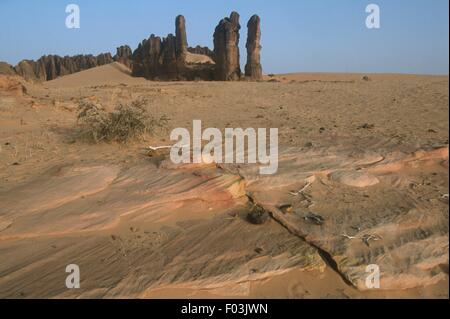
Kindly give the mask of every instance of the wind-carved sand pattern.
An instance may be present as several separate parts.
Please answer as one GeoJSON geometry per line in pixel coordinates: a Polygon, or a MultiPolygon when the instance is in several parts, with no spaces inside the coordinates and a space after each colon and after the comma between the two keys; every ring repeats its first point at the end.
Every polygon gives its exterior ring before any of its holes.
{"type": "Polygon", "coordinates": [[[28,297],[43,295],[55,297],[75,296],[65,289],[61,269],[75,259],[83,271],[82,290],[74,294],[79,297],[144,297],[153,290],[168,288],[205,290],[215,294],[245,296],[250,293],[250,283],[284,273],[293,268],[322,272],[329,265],[353,286],[365,291],[366,266],[377,263],[382,270],[381,285],[383,289],[406,289],[435,284],[446,276],[444,269],[448,263],[448,204],[441,198],[448,185],[423,183],[429,171],[448,174],[448,148],[405,154],[399,152],[380,154],[364,151],[354,153],[351,149],[339,146],[329,149],[313,149],[300,153],[295,149],[285,149],[281,155],[278,175],[261,177],[255,166],[225,167],[204,164],[176,166],[167,159],[158,166],[152,164],[121,170],[115,166],[68,166],[55,168],[31,182],[0,195],[3,210],[2,219],[8,226],[0,231],[0,249],[3,259],[1,266],[0,295],[10,297],[24,291],[28,297]],[[250,225],[245,219],[249,209],[248,198],[268,211],[276,222],[260,226],[250,225]],[[321,216],[323,223],[319,225],[307,216],[321,216]],[[415,187],[424,187],[419,194],[409,191],[415,187]],[[28,251],[19,258],[13,257],[17,251],[28,251]],[[30,280],[37,272],[41,274],[38,280],[30,280]]]}
{"type": "Polygon", "coordinates": [[[72,167],[55,170],[26,185],[2,195],[1,201],[7,212],[1,217],[10,221],[12,226],[0,232],[1,252],[4,257],[0,282],[0,295],[12,296],[19,291],[31,291],[31,295],[39,296],[43,292],[49,296],[59,296],[72,295],[63,287],[64,281],[58,268],[71,260],[77,260],[87,281],[82,281],[83,289],[79,296],[125,297],[145,295],[146,290],[170,285],[211,290],[228,294],[246,295],[249,289],[248,282],[282,272],[294,267],[309,269],[322,269],[324,264],[314,248],[291,236],[276,225],[267,226],[263,233],[259,233],[236,214],[245,210],[246,201],[244,181],[238,176],[225,174],[214,166],[176,169],[163,169],[150,165],[133,168],[122,172],[115,167],[72,167]],[[27,281],[27,276],[35,276],[36,272],[42,272],[38,292],[32,289],[33,282],[27,281]],[[19,262],[16,258],[7,258],[18,249],[32,250],[19,262]],[[50,242],[52,248],[35,257],[32,251],[50,242]],[[21,198],[19,202],[9,202],[8,198],[12,193],[21,198]],[[20,267],[22,262],[29,265],[24,268],[20,267]],[[36,184],[42,185],[41,190],[37,190],[36,184]],[[117,282],[109,284],[113,277],[117,282]],[[264,247],[263,251],[257,250],[260,246],[264,247]],[[97,267],[103,268],[91,273],[97,267]]]}
{"type": "Polygon", "coordinates": [[[448,176],[448,147],[430,151],[418,151],[413,154],[404,154],[397,152],[380,155],[363,152],[349,155],[348,150],[338,148],[310,151],[304,154],[296,154],[293,150],[282,155],[279,173],[273,178],[259,179],[252,168],[241,169],[240,174],[246,178],[249,196],[266,210],[286,228],[326,254],[335,269],[350,283],[361,290],[366,290],[366,267],[374,263],[381,268],[381,288],[386,289],[404,289],[433,284],[446,278],[446,270],[448,266],[448,202],[445,198],[447,184],[432,181],[431,171],[448,176]],[[413,188],[423,188],[419,195],[413,188]],[[291,190],[302,189],[299,193],[291,190]]]}

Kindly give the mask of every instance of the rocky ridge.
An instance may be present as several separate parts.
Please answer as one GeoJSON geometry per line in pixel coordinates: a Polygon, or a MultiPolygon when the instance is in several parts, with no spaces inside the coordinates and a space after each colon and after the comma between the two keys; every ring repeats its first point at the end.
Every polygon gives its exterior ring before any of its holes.
{"type": "MultiPolygon", "coordinates": [[[[188,47],[185,16],[180,15],[176,17],[175,26],[175,34],[170,34],[163,38],[152,34],[149,38],[142,41],[134,51],[127,45],[119,46],[114,57],[109,53],[103,53],[96,56],[92,55],[61,56],[55,55],[49,55],[43,56],[37,60],[22,60],[14,67],[4,62],[0,62],[0,74],[9,75],[18,75],[31,82],[38,82],[54,80],[56,78],[114,62],[119,62],[132,70],[132,75],[136,77],[144,77],[150,80],[200,80],[237,81],[243,77],[240,65],[240,59],[239,44],[241,27],[239,21],[240,17],[237,12],[232,12],[230,16],[220,20],[214,32],[214,50],[202,46],[188,47]]],[[[247,56],[247,64],[245,70],[245,77],[249,80],[262,80],[262,67],[260,62],[261,40],[260,18],[255,14],[248,22],[247,56]]]]}

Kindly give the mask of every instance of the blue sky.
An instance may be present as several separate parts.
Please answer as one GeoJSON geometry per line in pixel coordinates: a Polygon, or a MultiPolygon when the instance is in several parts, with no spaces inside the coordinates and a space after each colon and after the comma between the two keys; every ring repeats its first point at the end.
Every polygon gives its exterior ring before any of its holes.
{"type": "Polygon", "coordinates": [[[174,32],[175,15],[182,14],[186,17],[189,46],[199,45],[212,47],[212,34],[219,20],[235,9],[241,16],[241,59],[245,61],[246,22],[255,12],[262,18],[262,62],[265,73],[310,72],[378,72],[431,74],[448,74],[449,37],[449,0],[243,0],[167,0],[163,1],[135,0],[129,1],[85,0],[0,0],[0,60],[15,64],[22,59],[36,59],[45,54],[69,55],[108,52],[114,53],[117,46],[128,43],[134,50],[137,44],[152,33],[163,36],[174,32]],[[71,3],[79,4],[81,11],[81,29],[67,29],[65,25],[65,6],[71,3]],[[365,22],[367,15],[364,8],[371,3],[379,4],[381,11],[381,29],[366,29],[365,22]]]}

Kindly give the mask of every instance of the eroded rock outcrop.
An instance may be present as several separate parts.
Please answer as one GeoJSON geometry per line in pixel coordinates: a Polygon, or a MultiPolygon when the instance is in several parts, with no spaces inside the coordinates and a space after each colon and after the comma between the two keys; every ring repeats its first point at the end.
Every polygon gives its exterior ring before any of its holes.
{"type": "Polygon", "coordinates": [[[132,52],[131,48],[128,45],[124,45],[119,47],[116,49],[116,54],[113,58],[113,60],[122,64],[128,67],[129,68],[131,68],[132,64],[132,52]]]}
{"type": "Polygon", "coordinates": [[[144,163],[126,170],[114,165],[75,165],[59,166],[50,173],[38,176],[32,181],[9,192],[0,192],[1,213],[0,218],[0,249],[4,257],[0,263],[0,297],[4,298],[17,296],[27,287],[27,297],[111,297],[149,297],[152,289],[181,285],[188,289],[205,290],[226,296],[247,297],[252,283],[297,269],[323,271],[325,266],[316,249],[286,231],[277,223],[262,224],[259,230],[237,216],[231,219],[230,215],[240,211],[245,200],[240,176],[225,173],[212,165],[202,166],[202,176],[196,176],[199,167],[163,168],[174,164],[167,158],[160,168],[153,164],[144,163]],[[61,259],[74,259],[86,265],[85,276],[95,280],[87,282],[82,291],[75,289],[69,290],[57,280],[43,276],[34,276],[34,272],[17,272],[15,265],[25,265],[34,269],[38,273],[58,274],[61,259]],[[39,244],[33,246],[35,259],[29,257],[30,242],[39,244]],[[130,199],[123,200],[124,188],[129,189],[130,199]],[[140,271],[128,272],[128,261],[140,271]],[[117,233],[118,227],[131,231],[117,233]],[[50,256],[42,261],[42,254],[50,256]],[[111,273],[118,277],[111,281],[111,273]],[[107,203],[99,200],[108,197],[107,203]],[[18,195],[22,200],[14,200],[18,195]]]}
{"type": "MultiPolygon", "coordinates": [[[[148,39],[143,41],[133,53],[132,58],[133,62],[132,71],[133,76],[143,77],[153,80],[204,80],[237,81],[241,79],[240,54],[239,48],[240,32],[239,16],[238,12],[232,12],[230,16],[221,20],[215,30],[214,35],[214,51],[204,46],[188,47],[186,28],[186,19],[182,16],[177,16],[175,23],[175,35],[170,34],[162,39],[153,35],[148,39]]],[[[248,25],[249,31],[249,38],[247,42],[247,48],[249,56],[246,71],[248,78],[252,80],[260,80],[262,76],[262,69],[260,61],[260,39],[261,35],[260,26],[260,18],[255,15],[250,20],[248,25]]]]}
{"type": "Polygon", "coordinates": [[[258,15],[252,16],[247,25],[248,29],[248,36],[246,45],[247,51],[247,63],[245,69],[245,75],[248,79],[253,80],[262,80],[262,69],[260,56],[261,48],[260,42],[261,38],[260,19],[258,15]]]}
{"type": "Polygon", "coordinates": [[[149,39],[144,40],[133,53],[132,58],[133,62],[132,69],[132,76],[144,77],[151,80],[193,80],[197,79],[210,80],[213,78],[213,71],[214,63],[210,63],[211,59],[192,58],[192,54],[188,50],[188,45],[186,31],[186,22],[184,16],[177,16],[175,23],[175,35],[171,34],[162,39],[152,34],[149,39]],[[197,61],[192,64],[191,61],[197,61]]]}
{"type": "Polygon", "coordinates": [[[112,53],[101,53],[103,54],[98,55],[96,59],[97,61],[97,65],[103,65],[108,64],[114,62],[113,58],[111,54],[112,53]]]}
{"type": "Polygon", "coordinates": [[[144,40],[139,44],[137,49],[133,52],[132,59],[133,63],[132,68],[132,72],[133,76],[149,78],[150,79],[154,78],[158,75],[159,71],[160,58],[161,46],[162,45],[161,38],[156,36],[152,34],[149,39],[144,40]]]}
{"type": "Polygon", "coordinates": [[[181,60],[186,55],[187,51],[188,44],[187,41],[186,26],[186,22],[184,16],[180,15],[176,17],[176,35],[175,33],[176,41],[176,54],[177,58],[181,60]]]}
{"type": "Polygon", "coordinates": [[[367,283],[369,270],[375,264],[381,271],[380,290],[411,289],[435,284],[448,278],[448,253],[449,231],[448,202],[440,195],[448,192],[448,186],[439,182],[432,174],[437,170],[448,177],[448,147],[427,151],[419,150],[412,154],[396,151],[388,152],[383,148],[383,156],[374,149],[356,154],[352,144],[348,146],[337,146],[331,149],[312,149],[303,154],[294,149],[288,149],[282,152],[279,158],[279,168],[277,174],[264,179],[259,178],[256,168],[251,166],[239,168],[239,175],[245,179],[248,186],[246,192],[251,199],[291,232],[320,250],[331,266],[348,283],[362,291],[372,289],[367,283]],[[419,185],[424,178],[433,182],[419,191],[410,185],[419,185]],[[424,197],[433,188],[433,196],[424,197]]]}
{"type": "Polygon", "coordinates": [[[67,56],[63,57],[56,55],[50,55],[42,57],[36,61],[30,60],[24,60],[14,67],[15,72],[26,80],[29,81],[47,81],[55,79],[58,77],[78,72],[99,66],[111,63],[114,61],[110,53],[103,53],[97,56],[87,55],[67,56]]]}
{"type": "Polygon", "coordinates": [[[215,74],[215,79],[221,81],[232,81],[239,80],[241,76],[240,62],[239,43],[240,34],[239,33],[241,27],[239,21],[240,15],[236,12],[232,12],[229,18],[225,18],[220,21],[214,32],[214,52],[216,65],[215,74]]]}
{"type": "Polygon", "coordinates": [[[27,92],[26,88],[23,84],[19,77],[12,75],[8,75],[0,74],[0,95],[4,95],[21,96],[25,95],[27,92]]]}
{"type": "Polygon", "coordinates": [[[183,63],[177,59],[177,38],[173,34],[169,34],[167,37],[162,40],[161,51],[161,62],[162,62],[160,67],[161,71],[161,77],[168,79],[180,79],[181,74],[181,70],[178,70],[178,67],[183,63]]]}
{"type": "Polygon", "coordinates": [[[1,62],[0,60],[0,74],[3,75],[15,75],[16,73],[13,67],[9,64],[5,62],[1,62]]]}
{"type": "Polygon", "coordinates": [[[29,81],[37,81],[37,76],[35,72],[35,68],[37,65],[37,63],[31,60],[21,60],[14,68],[15,72],[26,80],[29,81]]]}
{"type": "MultiPolygon", "coordinates": [[[[30,60],[23,60],[13,68],[5,63],[0,65],[0,74],[19,75],[28,81],[36,82],[53,80],[61,76],[67,75],[114,62],[119,62],[132,70],[132,75],[136,77],[144,77],[151,80],[204,80],[237,81],[241,79],[240,55],[239,48],[240,31],[239,16],[238,12],[232,12],[230,16],[221,20],[215,30],[214,35],[214,51],[202,46],[188,47],[186,27],[186,21],[183,15],[177,16],[175,22],[175,35],[171,34],[164,38],[153,35],[142,41],[134,51],[127,45],[119,46],[114,57],[109,53],[103,53],[97,56],[89,55],[66,56],[50,55],[44,56],[36,61],[30,60]]],[[[248,23],[249,33],[247,44],[248,57],[245,72],[248,79],[253,80],[260,80],[262,76],[262,70],[260,60],[260,19],[255,14],[248,23]]]]}

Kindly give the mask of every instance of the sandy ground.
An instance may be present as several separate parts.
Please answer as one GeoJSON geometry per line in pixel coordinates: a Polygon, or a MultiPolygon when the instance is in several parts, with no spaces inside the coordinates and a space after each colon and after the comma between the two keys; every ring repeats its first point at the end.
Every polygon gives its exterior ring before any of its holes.
{"type": "Polygon", "coordinates": [[[153,82],[130,77],[127,69],[116,63],[40,84],[25,84],[26,92],[12,80],[2,78],[0,100],[0,297],[103,298],[227,297],[250,298],[448,298],[448,77],[407,75],[369,75],[366,81],[361,74],[292,74],[267,76],[264,82],[153,82]],[[164,154],[150,157],[144,147],[168,144],[170,130],[177,127],[191,128],[193,119],[202,120],[204,128],[279,127],[280,173],[267,179],[256,176],[254,167],[218,167],[211,165],[172,167],[164,154]],[[109,109],[137,98],[146,98],[150,103],[150,112],[170,117],[167,130],[128,145],[110,143],[90,144],[77,138],[76,110],[80,98],[97,102],[109,109]],[[258,226],[247,223],[248,194],[273,215],[266,224],[258,226]],[[381,264],[381,289],[367,291],[363,287],[365,266],[370,263],[381,264]],[[81,272],[81,289],[70,290],[65,287],[65,266],[72,263],[79,264],[81,272]],[[313,211],[327,219],[324,226],[309,225],[303,218],[306,211],[313,211]],[[365,246],[361,237],[377,234],[383,239],[365,246]],[[289,194],[304,187],[310,181],[309,189],[295,195],[289,194]]]}

